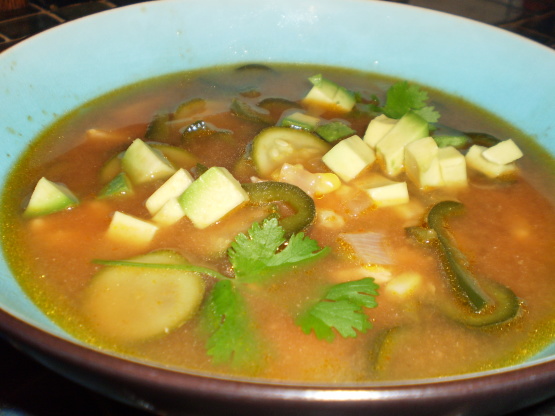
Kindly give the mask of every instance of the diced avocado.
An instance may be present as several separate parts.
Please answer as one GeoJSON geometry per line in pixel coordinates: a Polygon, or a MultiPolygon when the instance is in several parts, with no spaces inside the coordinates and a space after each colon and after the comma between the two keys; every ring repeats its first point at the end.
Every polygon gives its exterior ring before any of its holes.
{"type": "Polygon", "coordinates": [[[301,112],[295,112],[288,115],[281,120],[279,124],[280,126],[297,128],[309,131],[314,131],[318,125],[320,121],[319,117],[314,117],[301,112]]]}
{"type": "Polygon", "coordinates": [[[132,258],[126,261],[141,264],[136,266],[128,265],[116,265],[104,267],[92,279],[86,289],[83,304],[83,309],[94,329],[104,336],[124,342],[136,342],[162,336],[179,327],[196,313],[204,296],[205,286],[203,278],[197,273],[184,270],[162,268],[160,265],[187,265],[188,261],[174,251],[163,250],[132,258]]]}
{"type": "Polygon", "coordinates": [[[383,114],[371,120],[365,132],[363,139],[370,147],[374,149],[379,141],[393,128],[398,121],[397,119],[390,118],[383,114]]]}
{"type": "Polygon", "coordinates": [[[366,191],[372,200],[375,207],[383,207],[403,204],[409,202],[409,196],[407,184],[406,182],[398,182],[390,181],[389,183],[366,189],[366,191]]]}
{"type": "Polygon", "coordinates": [[[497,164],[504,165],[515,161],[521,158],[523,154],[519,147],[516,145],[512,139],[501,141],[501,142],[483,151],[482,155],[485,159],[489,161],[497,164]]]}
{"type": "Polygon", "coordinates": [[[317,159],[320,159],[331,147],[331,145],[314,134],[306,131],[285,127],[269,127],[261,131],[254,139],[252,149],[252,161],[259,175],[263,178],[270,178],[272,173],[281,167],[285,163],[295,164],[299,163],[305,165],[317,159]]]}
{"type": "Polygon", "coordinates": [[[231,211],[245,202],[249,199],[248,195],[241,185],[231,174],[228,170],[222,167],[212,167],[205,172],[196,180],[192,183],[178,199],[186,215],[193,223],[197,228],[201,229],[205,228],[219,220],[231,211]]]}
{"type": "Polygon", "coordinates": [[[467,166],[491,178],[495,178],[514,173],[516,170],[516,166],[514,163],[500,164],[492,162],[483,157],[483,153],[487,148],[483,146],[473,145],[468,151],[465,157],[467,166]]]}
{"type": "Polygon", "coordinates": [[[379,158],[384,165],[384,171],[391,176],[395,176],[402,172],[404,167],[404,147],[408,144],[414,141],[429,135],[428,122],[414,112],[410,111],[401,117],[392,129],[377,143],[376,148],[377,154],[379,158]]]}
{"type": "Polygon", "coordinates": [[[45,215],[61,211],[70,207],[77,205],[79,202],[78,198],[63,184],[50,181],[43,176],[37,183],[31,196],[23,215],[27,217],[33,217],[45,215]]]}
{"type": "Polygon", "coordinates": [[[161,226],[168,226],[173,224],[177,222],[186,215],[178,200],[174,197],[167,200],[164,204],[156,213],[152,218],[153,222],[161,226]]]}
{"type": "Polygon", "coordinates": [[[429,188],[438,187],[443,184],[438,155],[439,148],[433,138],[428,136],[412,142],[405,146],[405,170],[408,178],[420,188],[424,189],[429,188]]]}
{"type": "Polygon", "coordinates": [[[343,138],[356,134],[356,131],[343,122],[339,121],[333,121],[328,123],[320,125],[316,128],[315,132],[326,141],[331,143],[343,138]]]}
{"type": "Polygon", "coordinates": [[[332,110],[342,112],[349,112],[357,102],[353,93],[347,89],[325,78],[320,74],[309,77],[309,81],[313,84],[312,88],[304,98],[303,101],[304,105],[313,106],[326,107],[332,110]]]}
{"type": "Polygon", "coordinates": [[[138,184],[146,183],[158,179],[164,179],[172,175],[176,170],[161,152],[157,151],[140,139],[136,139],[126,150],[121,160],[122,169],[129,177],[133,183],[138,184]]]}
{"type": "MultiPolygon", "coordinates": [[[[198,162],[197,158],[190,152],[183,148],[156,142],[144,142],[154,150],[166,157],[169,162],[175,167],[189,169],[195,166],[198,162]]],[[[106,184],[120,173],[122,172],[122,159],[125,153],[126,152],[120,152],[108,160],[102,167],[100,171],[99,178],[101,183],[106,184]]]]}
{"type": "Polygon", "coordinates": [[[130,246],[135,246],[140,247],[147,246],[152,240],[158,229],[156,225],[149,222],[121,212],[117,210],[114,214],[106,234],[108,238],[114,241],[127,244],[130,246]]]}
{"type": "Polygon", "coordinates": [[[337,84],[324,78],[323,78],[322,74],[317,74],[308,78],[311,83],[312,83],[313,87],[309,92],[305,98],[305,100],[313,97],[321,100],[330,101],[335,95],[339,87],[337,84]]]}
{"type": "Polygon", "coordinates": [[[438,151],[438,156],[440,168],[444,186],[448,186],[458,187],[467,185],[467,175],[465,158],[453,145],[448,147],[440,148],[438,151]]]}
{"type": "Polygon", "coordinates": [[[145,205],[151,215],[155,215],[169,199],[178,197],[190,186],[193,181],[193,178],[189,172],[183,169],[179,169],[146,200],[145,205]]]}
{"type": "Polygon", "coordinates": [[[130,181],[125,173],[120,172],[109,182],[102,188],[99,194],[99,198],[104,198],[113,196],[117,196],[128,195],[133,194],[133,187],[130,181]]]}
{"type": "Polygon", "coordinates": [[[339,142],[329,151],[322,157],[323,162],[336,174],[344,181],[347,182],[355,178],[363,170],[372,164],[376,159],[374,151],[357,135],[354,135],[339,142]]]}

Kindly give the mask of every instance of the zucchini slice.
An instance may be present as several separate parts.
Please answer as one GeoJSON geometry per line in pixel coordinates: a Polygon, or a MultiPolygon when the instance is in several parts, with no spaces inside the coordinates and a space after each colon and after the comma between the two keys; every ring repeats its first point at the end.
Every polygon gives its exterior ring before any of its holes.
{"type": "Polygon", "coordinates": [[[306,131],[285,127],[270,127],[261,131],[254,139],[252,149],[252,159],[258,174],[264,178],[269,178],[272,172],[279,168],[285,163],[296,164],[298,163],[303,164],[315,159],[320,159],[326,152],[330,150],[331,145],[312,133],[306,131]]]}
{"type": "Polygon", "coordinates": [[[203,112],[206,110],[207,104],[205,100],[200,98],[194,98],[180,104],[175,111],[173,117],[175,120],[184,119],[195,115],[203,112]]]}
{"type": "Polygon", "coordinates": [[[170,129],[168,124],[171,119],[171,114],[166,113],[154,115],[154,117],[147,127],[144,137],[145,141],[155,141],[165,143],[169,142],[170,136],[170,129]]]}
{"type": "Polygon", "coordinates": [[[84,308],[87,317],[98,332],[106,337],[123,342],[139,342],[164,335],[179,327],[193,316],[198,309],[204,296],[205,286],[203,278],[196,272],[160,268],[160,264],[188,264],[187,260],[177,253],[169,250],[162,250],[135,257],[128,261],[142,263],[153,263],[153,267],[123,266],[108,266],[99,271],[92,279],[86,291],[84,299],[84,308]]]}

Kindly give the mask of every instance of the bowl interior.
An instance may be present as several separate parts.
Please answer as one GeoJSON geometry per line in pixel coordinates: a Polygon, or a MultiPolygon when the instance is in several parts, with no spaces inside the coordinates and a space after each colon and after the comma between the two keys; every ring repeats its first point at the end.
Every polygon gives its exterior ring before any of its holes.
{"type": "MultiPolygon", "coordinates": [[[[2,94],[0,128],[4,135],[0,164],[1,183],[31,140],[58,117],[87,101],[121,86],[167,73],[216,65],[247,62],[312,63],[352,68],[404,78],[460,96],[515,124],[555,154],[555,82],[555,52],[531,41],[470,20],[405,5],[367,0],[282,0],[278,2],[257,2],[253,0],[235,0],[232,4],[226,0],[165,0],[120,8],[68,23],[18,44],[0,55],[0,90],[2,94]]],[[[0,262],[0,306],[10,314],[60,337],[79,343],[48,320],[26,297],[11,275],[3,258],[0,262]]],[[[555,343],[535,359],[549,360],[555,352],[555,343]]]]}

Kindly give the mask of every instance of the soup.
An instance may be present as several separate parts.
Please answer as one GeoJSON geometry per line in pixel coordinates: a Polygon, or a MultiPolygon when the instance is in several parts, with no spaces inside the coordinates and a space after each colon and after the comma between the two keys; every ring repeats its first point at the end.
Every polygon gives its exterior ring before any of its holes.
{"type": "Polygon", "coordinates": [[[3,195],[3,241],[5,253],[18,280],[36,304],[62,328],[94,346],[155,364],[184,370],[277,380],[337,383],[439,377],[492,369],[525,360],[553,339],[555,220],[552,159],[518,130],[459,99],[403,81],[343,69],[285,65],[266,66],[253,64],[169,75],[115,91],[68,114],[36,140],[12,172],[3,195]]]}

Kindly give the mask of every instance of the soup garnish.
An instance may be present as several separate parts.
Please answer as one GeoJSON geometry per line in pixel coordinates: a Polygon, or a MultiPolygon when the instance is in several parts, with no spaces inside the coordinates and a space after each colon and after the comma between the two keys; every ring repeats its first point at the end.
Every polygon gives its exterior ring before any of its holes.
{"type": "Polygon", "coordinates": [[[551,256],[555,211],[535,172],[545,168],[528,161],[527,144],[517,131],[461,101],[432,91],[432,97],[418,85],[335,68],[247,65],[238,69],[224,68],[175,75],[131,88],[84,106],[51,129],[28,151],[12,175],[4,198],[11,212],[2,214],[14,225],[4,238],[5,250],[21,283],[41,307],[69,331],[94,344],[152,362],[182,369],[286,380],[343,382],[442,376],[493,368],[525,359],[549,341],[554,314],[551,275],[555,266],[551,256]],[[45,156],[44,146],[55,146],[54,156],[45,156]]]}

